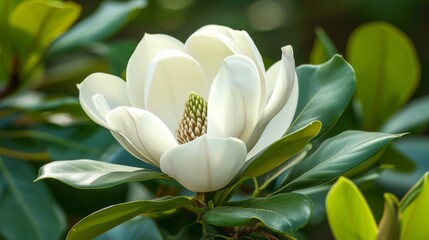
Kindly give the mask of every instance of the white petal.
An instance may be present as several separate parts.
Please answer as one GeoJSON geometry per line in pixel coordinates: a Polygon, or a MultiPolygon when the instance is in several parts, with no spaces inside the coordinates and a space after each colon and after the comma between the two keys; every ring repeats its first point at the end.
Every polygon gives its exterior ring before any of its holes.
{"type": "Polygon", "coordinates": [[[105,120],[105,116],[109,110],[119,106],[127,106],[130,104],[128,99],[125,80],[124,81],[118,77],[112,75],[101,73],[95,73],[88,76],[82,83],[78,85],[79,93],[79,100],[83,109],[90,118],[97,123],[107,128],[109,128],[105,120]]]}
{"type": "Polygon", "coordinates": [[[292,92],[286,103],[282,108],[277,114],[269,123],[266,127],[255,146],[249,151],[247,159],[249,159],[265,148],[271,144],[275,141],[281,138],[283,134],[287,131],[294,117],[298,101],[299,92],[299,88],[298,79],[295,75],[295,83],[294,81],[292,92]]]}
{"type": "Polygon", "coordinates": [[[132,55],[128,63],[127,68],[127,86],[130,100],[132,105],[137,107],[144,108],[144,98],[143,94],[144,90],[144,80],[147,74],[148,68],[151,63],[157,54],[161,51],[167,49],[172,49],[184,52],[185,50],[183,43],[176,39],[167,35],[157,34],[145,34],[143,38],[138,45],[132,55]]]}
{"type": "MultiPolygon", "coordinates": [[[[271,94],[266,107],[264,115],[270,118],[276,114],[288,99],[291,93],[295,79],[296,72],[295,71],[295,63],[293,55],[293,50],[291,46],[286,46],[282,48],[282,59],[280,60],[280,64],[279,71],[275,80],[274,88],[271,94]]],[[[274,67],[274,71],[277,69],[274,67]]],[[[271,73],[269,77],[272,77],[271,73]]]]}
{"type": "Polygon", "coordinates": [[[243,142],[234,138],[211,138],[205,135],[192,141],[174,148],[166,152],[161,158],[161,171],[176,179],[180,183],[189,190],[196,192],[209,192],[219,190],[229,183],[239,171],[245,162],[247,150],[243,142]]]}
{"type": "Polygon", "coordinates": [[[226,58],[219,73],[211,87],[208,103],[208,118],[207,135],[215,137],[235,137],[241,139],[244,143],[248,140],[257,122],[259,113],[258,111],[261,91],[258,73],[255,65],[250,59],[243,55],[235,55],[226,58]]]}
{"type": "Polygon", "coordinates": [[[188,38],[185,44],[188,51],[202,66],[206,75],[206,77],[210,84],[214,79],[218,72],[223,61],[226,57],[235,54],[232,45],[232,39],[222,35],[222,31],[220,31],[226,27],[214,26],[210,25],[202,28],[197,31],[188,38]]]}
{"type": "Polygon", "coordinates": [[[131,107],[119,107],[109,112],[109,113],[106,117],[107,123],[118,133],[123,137],[120,143],[127,146],[126,148],[135,154],[134,150],[136,150],[146,157],[153,164],[159,167],[159,162],[161,155],[168,150],[178,145],[174,137],[164,123],[152,113],[142,109],[131,107]]]}
{"type": "MultiPolygon", "coordinates": [[[[289,100],[293,88],[297,78],[296,77],[295,65],[293,55],[293,51],[291,46],[286,46],[282,48],[282,59],[271,67],[266,74],[268,86],[268,91],[269,99],[265,110],[248,142],[246,144],[249,149],[252,149],[258,140],[269,122],[285,105],[289,100]]],[[[289,123],[286,127],[286,130],[289,125],[289,123]]],[[[285,132],[281,132],[282,135],[285,132]]]]}
{"type": "Polygon", "coordinates": [[[205,97],[208,96],[208,87],[206,86],[204,74],[200,65],[189,55],[179,51],[173,50],[163,50],[156,56],[149,67],[145,82],[145,108],[159,117],[170,129],[174,133],[178,126],[184,110],[185,104],[191,92],[195,92],[205,97]]]}

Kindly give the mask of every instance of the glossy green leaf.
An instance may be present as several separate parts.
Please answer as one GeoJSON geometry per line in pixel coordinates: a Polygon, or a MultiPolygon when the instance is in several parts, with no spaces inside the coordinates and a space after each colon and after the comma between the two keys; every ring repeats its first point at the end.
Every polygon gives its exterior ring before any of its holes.
{"type": "Polygon", "coordinates": [[[329,192],[326,199],[326,211],[329,224],[332,232],[336,240],[375,240],[377,233],[377,226],[373,215],[369,207],[367,202],[362,194],[352,181],[348,180],[347,178],[341,177],[333,186],[329,192]]]}
{"type": "Polygon", "coordinates": [[[145,7],[147,3],[146,0],[132,0],[124,2],[119,2],[110,1],[102,2],[98,9],[93,14],[81,21],[54,43],[50,49],[48,55],[53,55],[92,43],[106,38],[112,35],[119,30],[138,14],[139,11],[145,7]]]}
{"type": "Polygon", "coordinates": [[[408,131],[412,129],[421,125],[429,123],[429,96],[425,96],[425,97],[415,100],[394,115],[393,117],[389,118],[380,131],[392,133],[396,133],[408,131]]]}
{"type": "Polygon", "coordinates": [[[165,212],[171,210],[179,208],[186,208],[193,209],[192,201],[189,198],[180,196],[181,197],[169,197],[152,200],[144,200],[124,203],[111,206],[98,211],[86,217],[73,226],[69,232],[66,239],[69,240],[74,240],[91,239],[103,233],[124,222],[140,215],[165,212]]]}
{"type": "Polygon", "coordinates": [[[401,240],[414,239],[429,239],[429,229],[427,226],[427,217],[429,214],[429,209],[428,205],[429,199],[429,173],[426,173],[422,178],[420,182],[407,194],[401,202],[401,212],[402,216],[401,221],[401,240]]]}
{"type": "Polygon", "coordinates": [[[384,210],[382,218],[379,224],[379,230],[377,236],[377,240],[399,240],[399,232],[400,228],[399,223],[399,201],[395,195],[388,193],[384,193],[384,210]]]}
{"type": "Polygon", "coordinates": [[[131,181],[144,181],[155,178],[163,178],[166,176],[162,173],[144,169],[122,165],[114,164],[91,160],[82,159],[80,160],[56,161],[42,166],[39,171],[39,177],[35,180],[37,181],[48,178],[53,178],[76,188],[87,189],[92,189],[105,188],[131,181]]]}
{"type": "Polygon", "coordinates": [[[24,1],[15,8],[10,16],[9,23],[13,30],[12,40],[15,47],[19,52],[21,68],[24,72],[30,69],[36,64],[37,64],[45,50],[52,41],[68,29],[71,25],[77,19],[80,14],[80,6],[72,2],[32,0],[33,1],[24,1]]]}
{"type": "Polygon", "coordinates": [[[257,220],[272,230],[287,233],[293,232],[305,225],[308,221],[312,213],[313,204],[307,196],[295,193],[286,193],[264,198],[258,198],[247,200],[234,202],[230,202],[225,206],[220,206],[210,210],[203,215],[203,221],[216,226],[225,227],[231,227],[244,225],[248,223],[252,220],[257,220]]]}
{"type": "Polygon", "coordinates": [[[401,136],[397,135],[374,132],[350,131],[346,131],[334,137],[325,140],[319,148],[312,154],[293,167],[291,171],[284,181],[283,191],[290,191],[319,185],[333,180],[345,174],[357,173],[369,167],[379,159],[384,148],[394,139],[401,136]]]}
{"type": "Polygon", "coordinates": [[[305,126],[309,123],[316,120],[321,121],[322,127],[319,136],[327,132],[335,123],[346,107],[353,94],[355,81],[353,68],[341,57],[336,55],[327,62],[320,65],[302,65],[297,68],[297,72],[299,83],[299,98],[294,120],[288,132],[293,132],[305,126]]]}
{"type": "Polygon", "coordinates": [[[64,214],[50,193],[47,187],[42,183],[32,183],[35,176],[35,170],[30,163],[23,161],[5,158],[0,158],[0,226],[0,235],[8,239],[32,239],[37,240],[56,239],[60,239],[66,228],[66,222],[64,214]]]}
{"type": "Polygon", "coordinates": [[[135,239],[142,239],[159,240],[163,240],[161,233],[157,227],[155,222],[151,219],[146,217],[139,216],[128,221],[113,228],[101,235],[94,239],[97,240],[107,240],[128,239],[130,240],[135,239]]]}
{"type": "Polygon", "coordinates": [[[195,222],[181,228],[181,229],[175,236],[170,239],[173,240],[183,240],[202,239],[206,239],[204,238],[203,237],[203,227],[201,223],[195,222]]]}
{"type": "Polygon", "coordinates": [[[300,129],[292,133],[287,135],[281,139],[275,142],[246,162],[243,173],[240,178],[244,180],[264,174],[277,167],[304,148],[312,138],[318,134],[322,126],[319,121],[314,121],[300,129]]]}
{"type": "Polygon", "coordinates": [[[350,37],[347,46],[347,53],[348,59],[355,69],[357,82],[356,95],[356,99],[360,105],[362,113],[362,122],[364,130],[376,130],[380,128],[384,122],[403,106],[411,96],[415,90],[418,84],[420,75],[420,67],[417,55],[413,45],[409,38],[397,28],[387,23],[381,22],[363,24],[353,32],[350,37]]]}
{"type": "Polygon", "coordinates": [[[310,57],[309,62],[312,64],[321,64],[327,61],[336,54],[338,54],[339,53],[334,44],[330,38],[325,31],[321,28],[316,28],[315,32],[316,36],[312,50],[310,54],[310,57]]]}

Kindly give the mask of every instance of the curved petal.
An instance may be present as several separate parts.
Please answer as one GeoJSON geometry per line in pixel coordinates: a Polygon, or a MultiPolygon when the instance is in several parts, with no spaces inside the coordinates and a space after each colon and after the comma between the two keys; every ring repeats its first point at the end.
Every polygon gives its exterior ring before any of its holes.
{"type": "MultiPolygon", "coordinates": [[[[292,91],[296,73],[295,70],[295,63],[293,55],[293,50],[290,45],[282,48],[282,58],[280,61],[280,65],[281,65],[278,69],[279,71],[277,75],[270,73],[269,77],[275,77],[275,83],[274,88],[271,94],[264,112],[264,116],[271,118],[276,114],[288,99],[292,91]]],[[[273,71],[277,69],[275,65],[273,71]]],[[[266,80],[272,82],[273,80],[269,79],[271,80],[266,80]]]]}
{"type": "Polygon", "coordinates": [[[145,100],[145,108],[159,117],[168,127],[174,133],[179,124],[181,118],[183,114],[185,103],[192,92],[195,92],[204,97],[208,96],[208,87],[206,86],[204,74],[200,65],[189,54],[174,50],[163,50],[156,56],[149,67],[145,82],[144,90],[145,100]]]}
{"type": "Polygon", "coordinates": [[[195,192],[209,192],[219,190],[228,184],[240,170],[245,161],[247,151],[244,143],[235,138],[211,138],[205,135],[192,141],[174,148],[166,152],[161,158],[161,171],[176,179],[181,184],[188,189],[195,192]]]}
{"type": "Polygon", "coordinates": [[[229,56],[234,54],[232,39],[229,38],[222,34],[228,28],[219,26],[210,25],[199,29],[193,34],[188,38],[185,44],[188,51],[202,66],[209,84],[212,82],[217,74],[224,59],[229,56]]]}
{"type": "Polygon", "coordinates": [[[207,134],[213,137],[235,137],[241,139],[244,143],[248,140],[257,122],[259,114],[258,109],[259,109],[261,90],[258,73],[255,65],[250,59],[243,55],[235,55],[226,58],[217,77],[211,87],[208,101],[207,134]]]}
{"type": "MultiPolygon", "coordinates": [[[[178,145],[176,140],[167,127],[160,119],[153,114],[145,110],[132,107],[118,107],[109,112],[106,117],[107,123],[121,136],[119,142],[134,154],[136,150],[148,159],[154,165],[159,166],[159,162],[161,155],[168,150],[178,145]]],[[[119,137],[118,135],[114,135],[115,137],[119,137]]]]}
{"type": "MultiPolygon", "coordinates": [[[[260,137],[267,125],[271,120],[285,105],[289,100],[292,90],[297,79],[296,75],[294,58],[293,57],[293,50],[291,46],[286,46],[282,48],[282,59],[276,63],[268,70],[266,75],[268,90],[267,95],[269,95],[269,99],[262,116],[259,120],[254,132],[246,144],[249,149],[252,149],[260,137]]],[[[286,130],[290,123],[286,126],[286,130]]],[[[281,132],[282,135],[284,132],[281,132]]]]}
{"type": "Polygon", "coordinates": [[[144,80],[147,74],[148,68],[151,63],[157,54],[161,51],[167,49],[173,49],[179,51],[185,52],[186,51],[183,43],[176,39],[167,35],[159,34],[145,34],[141,41],[140,41],[128,62],[127,69],[127,86],[129,94],[130,101],[132,105],[137,107],[144,108],[145,105],[143,92],[144,90],[144,80]]]}
{"type": "Polygon", "coordinates": [[[102,126],[109,128],[109,127],[105,119],[106,114],[112,109],[119,106],[126,106],[130,105],[127,93],[125,81],[118,77],[112,75],[101,73],[94,73],[85,78],[82,83],[78,84],[79,94],[79,100],[82,107],[86,114],[95,122],[102,126]]]}
{"type": "Polygon", "coordinates": [[[299,88],[298,79],[295,75],[295,80],[291,94],[287,102],[277,114],[268,124],[265,128],[262,134],[254,147],[249,151],[247,159],[249,159],[278,139],[280,139],[287,130],[292,122],[296,109],[298,101],[299,92],[299,88]]]}

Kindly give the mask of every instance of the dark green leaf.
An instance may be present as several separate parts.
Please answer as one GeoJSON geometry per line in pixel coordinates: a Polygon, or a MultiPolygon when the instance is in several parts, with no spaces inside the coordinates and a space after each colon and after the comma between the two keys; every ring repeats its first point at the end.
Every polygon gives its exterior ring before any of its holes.
{"type": "Polygon", "coordinates": [[[297,68],[297,72],[299,83],[299,97],[297,109],[295,114],[295,118],[288,132],[293,132],[316,120],[321,121],[322,127],[319,136],[327,132],[335,123],[346,107],[353,94],[355,81],[353,68],[341,57],[337,55],[327,62],[320,65],[302,65],[297,68]]]}
{"type": "Polygon", "coordinates": [[[417,55],[413,45],[409,38],[397,28],[387,23],[381,22],[375,22],[362,25],[353,32],[350,37],[347,46],[347,55],[350,62],[355,69],[357,82],[356,99],[359,102],[362,113],[363,129],[372,131],[378,130],[386,120],[390,117],[406,103],[418,85],[420,74],[420,67],[417,55]]]}
{"type": "Polygon", "coordinates": [[[377,240],[399,240],[399,232],[400,228],[399,221],[399,208],[398,204],[399,204],[397,197],[389,193],[385,193],[384,196],[385,203],[384,204],[384,210],[382,218],[379,224],[379,230],[377,236],[377,240]]]}
{"type": "Polygon", "coordinates": [[[336,54],[338,54],[339,53],[332,41],[326,33],[322,28],[316,28],[316,37],[310,56],[309,62],[312,64],[321,64],[327,61],[336,54]]]}
{"type": "Polygon", "coordinates": [[[116,2],[110,1],[102,2],[99,8],[91,15],[77,24],[53,44],[49,51],[48,55],[52,55],[60,53],[104,39],[112,35],[119,30],[138,14],[138,12],[146,6],[147,2],[144,0],[132,0],[124,2],[116,2]]]}
{"type": "Polygon", "coordinates": [[[326,198],[326,209],[330,227],[335,239],[340,240],[363,240],[361,239],[376,240],[377,226],[373,215],[369,207],[367,202],[362,194],[353,182],[346,178],[342,177],[333,185],[326,198]]]}
{"type": "Polygon", "coordinates": [[[203,239],[203,227],[201,223],[196,223],[198,222],[194,223],[193,223],[182,228],[171,240],[194,240],[203,239]]]}
{"type": "Polygon", "coordinates": [[[400,137],[400,135],[373,132],[351,131],[347,131],[334,137],[327,139],[315,152],[292,168],[291,172],[286,178],[284,184],[283,191],[290,191],[318,185],[331,181],[340,176],[346,174],[357,173],[367,168],[373,164],[379,159],[380,155],[386,146],[394,139],[400,137]]]}
{"type": "Polygon", "coordinates": [[[152,219],[145,217],[137,217],[115,227],[94,239],[97,240],[111,240],[126,239],[130,240],[137,239],[163,240],[162,236],[154,221],[152,219]]]}
{"type": "Polygon", "coordinates": [[[232,227],[244,225],[248,223],[252,220],[257,220],[272,230],[287,233],[293,232],[305,225],[308,221],[312,213],[313,205],[311,201],[307,196],[295,193],[286,193],[264,198],[258,198],[247,200],[234,202],[230,202],[225,206],[220,206],[210,210],[203,215],[203,220],[210,224],[222,227],[232,227]]]}
{"type": "Polygon", "coordinates": [[[244,167],[244,171],[240,178],[244,180],[264,174],[278,166],[305,147],[312,138],[317,135],[321,128],[321,123],[318,121],[313,121],[306,126],[292,133],[287,135],[281,139],[275,142],[246,162],[244,167]]]}
{"type": "Polygon", "coordinates": [[[86,217],[72,227],[67,236],[66,240],[74,240],[91,239],[124,222],[140,215],[156,213],[159,213],[183,207],[193,209],[192,203],[190,199],[186,197],[169,197],[165,198],[152,200],[144,200],[124,203],[111,206],[98,211],[86,217]]]}
{"type": "Polygon", "coordinates": [[[415,100],[408,105],[403,109],[395,114],[393,117],[389,118],[380,131],[392,133],[396,133],[408,131],[420,125],[427,124],[429,123],[429,96],[425,96],[425,97],[415,100]]]}
{"type": "Polygon", "coordinates": [[[7,239],[33,239],[37,240],[56,239],[60,239],[66,228],[65,216],[43,183],[32,183],[35,176],[35,171],[28,162],[4,158],[0,158],[0,230],[0,234],[7,239]]]}
{"type": "Polygon", "coordinates": [[[144,181],[155,178],[164,178],[165,176],[163,173],[139,168],[102,162],[91,160],[79,160],[57,161],[49,163],[41,167],[39,171],[39,176],[35,181],[48,178],[53,178],[76,188],[87,189],[94,189],[105,188],[131,181],[144,181]]]}

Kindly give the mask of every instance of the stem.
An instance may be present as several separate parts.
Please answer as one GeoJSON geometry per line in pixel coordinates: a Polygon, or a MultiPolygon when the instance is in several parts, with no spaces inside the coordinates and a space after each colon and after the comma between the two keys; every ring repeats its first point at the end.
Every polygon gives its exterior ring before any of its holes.
{"type": "Polygon", "coordinates": [[[253,180],[255,188],[255,189],[252,195],[252,198],[256,198],[260,193],[260,190],[259,185],[256,178],[254,176],[253,180]]]}

